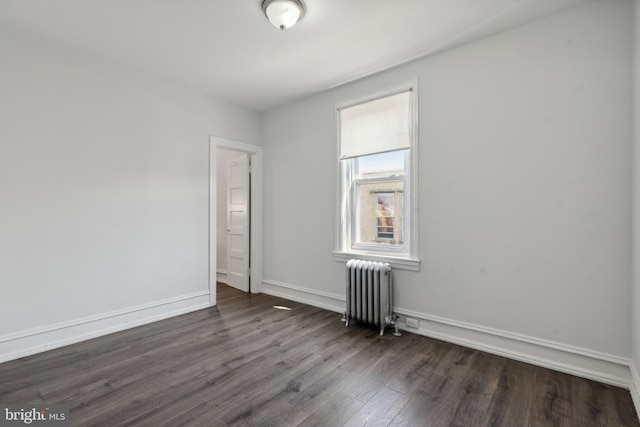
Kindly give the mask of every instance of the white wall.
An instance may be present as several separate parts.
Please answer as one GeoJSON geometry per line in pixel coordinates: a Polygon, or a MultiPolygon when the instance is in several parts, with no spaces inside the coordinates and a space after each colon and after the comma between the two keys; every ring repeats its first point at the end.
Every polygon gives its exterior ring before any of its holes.
{"type": "Polygon", "coordinates": [[[633,134],[634,154],[633,158],[634,186],[634,204],[633,215],[634,239],[633,264],[634,268],[632,300],[632,315],[633,319],[632,328],[632,361],[633,383],[631,388],[637,413],[640,414],[640,297],[640,0],[636,0],[634,19],[635,25],[634,44],[634,85],[633,134]]]}
{"type": "Polygon", "coordinates": [[[0,360],[144,321],[200,307],[208,303],[208,254],[209,135],[261,144],[261,115],[84,54],[0,30],[0,192],[0,360]]]}
{"type": "Polygon", "coordinates": [[[337,178],[334,104],[419,77],[420,118],[419,205],[421,272],[396,271],[395,310],[421,319],[419,332],[612,383],[629,386],[630,331],[631,235],[631,1],[600,1],[459,48],[426,58],[265,113],[264,123],[265,169],[265,291],[340,310],[344,284],[344,265],[333,260],[337,178]]]}

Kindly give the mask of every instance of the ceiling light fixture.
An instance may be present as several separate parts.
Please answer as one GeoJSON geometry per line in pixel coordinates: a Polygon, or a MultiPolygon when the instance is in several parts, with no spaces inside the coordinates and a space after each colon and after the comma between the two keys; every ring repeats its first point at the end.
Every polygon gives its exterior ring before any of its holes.
{"type": "Polygon", "coordinates": [[[262,10],[267,17],[271,24],[283,31],[292,27],[298,22],[304,13],[304,4],[299,0],[264,0],[262,4],[262,10]]]}

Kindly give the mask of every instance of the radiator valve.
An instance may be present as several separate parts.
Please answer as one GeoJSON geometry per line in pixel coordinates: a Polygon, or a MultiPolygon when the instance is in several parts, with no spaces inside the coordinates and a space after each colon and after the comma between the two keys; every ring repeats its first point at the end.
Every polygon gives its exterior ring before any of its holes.
{"type": "Polygon", "coordinates": [[[390,323],[394,328],[394,330],[393,335],[398,337],[402,335],[399,331],[398,322],[398,318],[400,317],[396,314],[392,314],[392,319],[390,323]]]}

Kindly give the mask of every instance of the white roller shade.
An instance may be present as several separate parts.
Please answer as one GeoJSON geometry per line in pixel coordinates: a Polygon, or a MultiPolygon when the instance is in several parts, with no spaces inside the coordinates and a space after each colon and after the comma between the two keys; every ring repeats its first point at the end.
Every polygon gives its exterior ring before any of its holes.
{"type": "Polygon", "coordinates": [[[411,148],[411,90],[401,93],[377,99],[353,106],[340,109],[339,113],[340,123],[340,159],[346,159],[360,156],[411,148]]]}

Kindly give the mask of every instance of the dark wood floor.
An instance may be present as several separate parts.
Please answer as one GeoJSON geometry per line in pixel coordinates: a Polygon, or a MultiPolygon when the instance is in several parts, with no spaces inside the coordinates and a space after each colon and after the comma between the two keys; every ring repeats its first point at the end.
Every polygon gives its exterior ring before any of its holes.
{"type": "Polygon", "coordinates": [[[71,407],[71,424],[81,426],[114,426],[129,425],[152,426],[344,426],[640,426],[628,391],[409,333],[398,338],[388,334],[381,338],[373,328],[355,326],[345,327],[338,314],[265,295],[249,295],[218,285],[218,306],[22,359],[0,364],[0,403],[64,403],[71,407]],[[291,310],[275,309],[274,305],[289,306],[291,310]]]}

